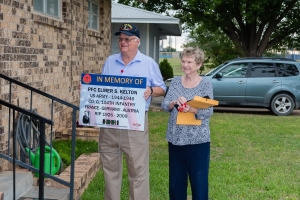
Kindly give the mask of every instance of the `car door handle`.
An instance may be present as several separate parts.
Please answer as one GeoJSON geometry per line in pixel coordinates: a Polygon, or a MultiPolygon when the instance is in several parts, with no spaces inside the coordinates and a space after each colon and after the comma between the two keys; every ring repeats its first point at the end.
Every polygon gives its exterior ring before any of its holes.
{"type": "Polygon", "coordinates": [[[276,80],[272,80],[274,81],[271,81],[271,83],[278,83],[280,82],[276,80]]]}
{"type": "Polygon", "coordinates": [[[244,81],[239,81],[236,83],[240,84],[244,84],[246,82],[244,81]]]}

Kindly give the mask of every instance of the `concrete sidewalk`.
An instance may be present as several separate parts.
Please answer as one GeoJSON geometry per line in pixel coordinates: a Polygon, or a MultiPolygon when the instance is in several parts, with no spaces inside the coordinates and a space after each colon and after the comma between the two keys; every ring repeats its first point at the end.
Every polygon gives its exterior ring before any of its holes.
{"type": "Polygon", "coordinates": [[[149,109],[153,111],[162,111],[161,106],[161,102],[163,101],[164,97],[162,96],[160,97],[152,97],[152,101],[151,102],[150,107],[149,109]]]}

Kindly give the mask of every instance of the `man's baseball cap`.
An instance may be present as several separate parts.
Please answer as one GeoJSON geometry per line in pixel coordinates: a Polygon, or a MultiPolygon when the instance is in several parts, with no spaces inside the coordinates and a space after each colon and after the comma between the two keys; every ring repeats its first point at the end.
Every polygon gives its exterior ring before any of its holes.
{"type": "Polygon", "coordinates": [[[137,27],[131,24],[127,23],[124,24],[123,23],[119,29],[120,30],[113,35],[117,35],[116,36],[121,34],[121,33],[125,34],[129,36],[138,36],[136,37],[140,38],[140,33],[137,27]]]}

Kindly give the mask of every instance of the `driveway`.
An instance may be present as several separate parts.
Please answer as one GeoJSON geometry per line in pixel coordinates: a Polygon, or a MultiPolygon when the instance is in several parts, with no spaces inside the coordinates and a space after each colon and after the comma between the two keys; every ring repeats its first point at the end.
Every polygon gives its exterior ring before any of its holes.
{"type": "MultiPolygon", "coordinates": [[[[214,112],[219,113],[228,113],[251,114],[269,115],[273,115],[272,112],[265,108],[261,108],[237,107],[231,107],[219,106],[215,106],[214,108],[214,112]]],[[[161,110],[161,103],[164,97],[153,97],[152,100],[150,107],[151,110],[155,110],[156,111],[161,110]]],[[[300,116],[300,109],[296,110],[295,110],[289,115],[292,116],[300,116]]]]}
{"type": "Polygon", "coordinates": [[[155,110],[161,110],[161,103],[164,98],[163,96],[159,97],[153,97],[151,102],[150,107],[155,110]]]}

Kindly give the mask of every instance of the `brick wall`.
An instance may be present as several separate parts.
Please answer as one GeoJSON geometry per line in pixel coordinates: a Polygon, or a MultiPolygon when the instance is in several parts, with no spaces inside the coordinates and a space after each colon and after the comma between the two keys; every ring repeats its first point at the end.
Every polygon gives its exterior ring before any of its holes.
{"type": "MultiPolygon", "coordinates": [[[[74,171],[75,169],[74,180],[74,200],[80,200],[82,195],[87,188],[92,179],[94,178],[101,167],[100,157],[100,153],[93,153],[91,154],[83,154],[78,157],[75,162],[75,166],[74,171]]],[[[44,182],[45,186],[57,188],[69,188],[53,180],[46,178],[44,182]]],[[[58,178],[62,179],[69,183],[70,180],[70,171],[71,169],[69,165],[63,172],[58,175],[58,178]]],[[[34,178],[34,185],[38,187],[38,178],[34,178]]]]}
{"type": "MultiPolygon", "coordinates": [[[[105,0],[99,0],[100,11],[99,32],[93,31],[87,29],[88,21],[88,14],[87,10],[88,2],[85,0],[62,0],[62,19],[58,20],[53,18],[44,16],[34,12],[33,5],[33,0],[0,0],[0,73],[4,74],[40,90],[50,94],[73,104],[78,105],[80,96],[79,89],[80,74],[84,72],[89,73],[100,73],[105,60],[110,55],[111,47],[110,36],[111,38],[111,1],[105,0]]],[[[54,125],[55,129],[62,127],[70,128],[71,110],[59,104],[54,104],[54,125]]],[[[52,104],[47,99],[33,93],[33,103],[32,108],[41,115],[50,119],[52,104]]],[[[13,88],[12,103],[26,109],[30,109],[30,92],[16,86],[13,88]]],[[[4,106],[0,106],[0,132],[1,138],[7,138],[8,130],[7,126],[8,120],[7,110],[4,106]]],[[[1,79],[0,84],[0,98],[4,100],[8,100],[9,85],[1,79]]]]}

